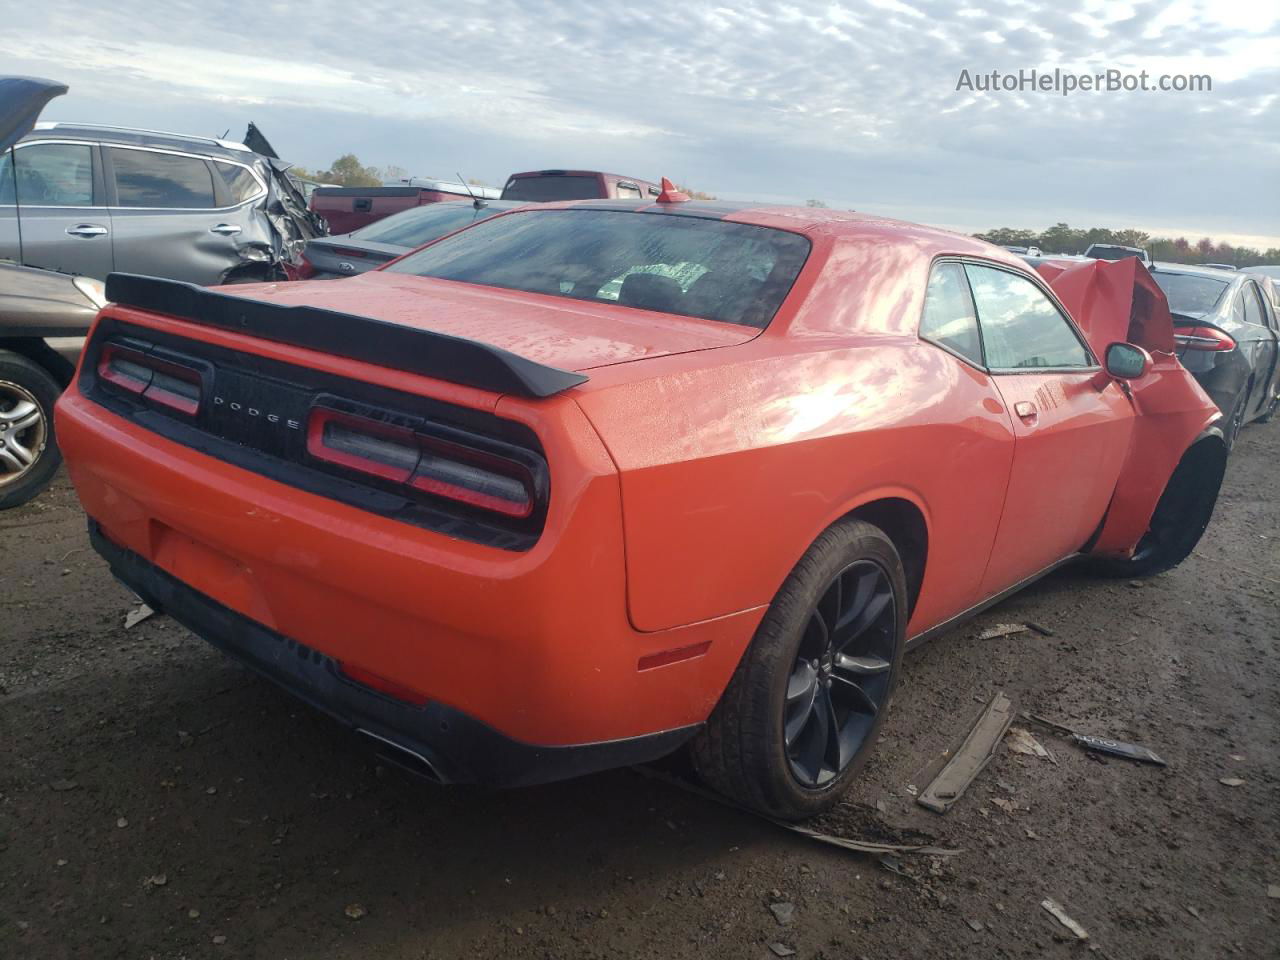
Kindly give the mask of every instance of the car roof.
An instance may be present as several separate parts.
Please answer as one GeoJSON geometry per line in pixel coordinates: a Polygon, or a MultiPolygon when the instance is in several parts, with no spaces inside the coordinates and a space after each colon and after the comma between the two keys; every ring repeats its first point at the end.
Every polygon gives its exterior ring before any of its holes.
{"type": "Polygon", "coordinates": [[[53,136],[89,140],[125,146],[141,146],[192,152],[242,162],[257,155],[245,145],[223,139],[143,129],[84,123],[40,122],[25,139],[44,139],[53,136]]]}
{"type": "Polygon", "coordinates": [[[651,198],[635,200],[603,199],[560,201],[527,205],[527,212],[575,209],[586,209],[724,220],[816,236],[874,239],[878,242],[911,244],[927,255],[973,255],[1030,271],[1024,260],[1001,247],[961,233],[873,214],[847,210],[766,204],[757,201],[695,200],[661,204],[651,198]]]}

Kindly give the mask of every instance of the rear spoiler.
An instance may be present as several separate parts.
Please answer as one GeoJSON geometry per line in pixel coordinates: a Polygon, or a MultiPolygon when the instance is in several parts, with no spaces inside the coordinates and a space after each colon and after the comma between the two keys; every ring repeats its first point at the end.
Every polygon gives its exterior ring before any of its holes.
{"type": "Polygon", "coordinates": [[[502,349],[481,342],[361,316],[302,305],[281,305],[238,296],[184,282],[126,273],[111,273],[106,280],[106,299],[114,304],[158,313],[267,340],[302,347],[484,390],[535,398],[548,397],[588,381],[587,376],[534,362],[502,349]]]}

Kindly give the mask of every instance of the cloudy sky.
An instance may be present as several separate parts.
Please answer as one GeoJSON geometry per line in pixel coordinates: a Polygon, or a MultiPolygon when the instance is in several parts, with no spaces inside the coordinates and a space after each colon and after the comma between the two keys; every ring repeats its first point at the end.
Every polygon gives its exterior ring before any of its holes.
{"type": "Polygon", "coordinates": [[[514,170],[553,167],[601,168],[654,179],[663,174],[718,196],[792,202],[808,199],[973,231],[1000,225],[1042,228],[1055,220],[1280,246],[1280,4],[1271,3],[975,0],[856,0],[775,4],[584,0],[448,3],[377,0],[246,4],[239,0],[56,0],[10,8],[0,40],[3,71],[51,77],[70,84],[71,94],[49,107],[47,117],[240,137],[248,120],[255,120],[283,155],[304,166],[324,166],[349,150],[367,164],[395,164],[421,175],[478,177],[497,186],[514,170]],[[1033,69],[1092,73],[1109,69],[1212,76],[1212,92],[957,92],[959,75],[1033,69]]]}

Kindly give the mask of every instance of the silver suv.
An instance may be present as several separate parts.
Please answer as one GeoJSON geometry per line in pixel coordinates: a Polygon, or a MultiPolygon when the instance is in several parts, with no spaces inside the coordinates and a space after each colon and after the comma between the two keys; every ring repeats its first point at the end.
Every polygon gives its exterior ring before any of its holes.
{"type": "Polygon", "coordinates": [[[324,232],[324,224],[306,209],[306,201],[285,172],[288,165],[232,141],[86,124],[40,123],[0,159],[0,256],[30,266],[102,279],[112,271],[146,274],[204,285],[283,279],[297,265],[306,241],[324,232]]]}

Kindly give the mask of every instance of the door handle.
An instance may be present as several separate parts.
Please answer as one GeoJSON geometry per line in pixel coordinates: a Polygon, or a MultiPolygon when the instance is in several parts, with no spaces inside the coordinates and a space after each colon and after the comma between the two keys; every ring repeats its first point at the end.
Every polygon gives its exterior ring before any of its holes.
{"type": "Polygon", "coordinates": [[[239,234],[243,230],[240,226],[232,224],[220,223],[210,228],[210,232],[228,236],[239,234]]]}
{"type": "Polygon", "coordinates": [[[108,234],[108,229],[103,226],[95,224],[84,223],[66,228],[66,234],[85,238],[91,238],[108,234]]]}
{"type": "Polygon", "coordinates": [[[1037,416],[1036,406],[1031,402],[1027,401],[1017,401],[1014,406],[1015,413],[1021,418],[1025,420],[1034,420],[1037,416]]]}

